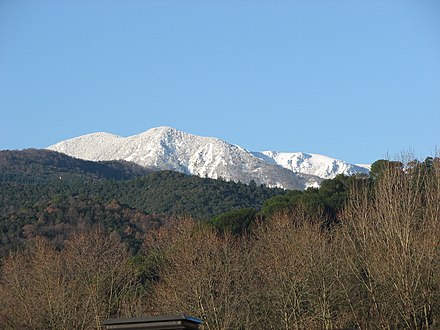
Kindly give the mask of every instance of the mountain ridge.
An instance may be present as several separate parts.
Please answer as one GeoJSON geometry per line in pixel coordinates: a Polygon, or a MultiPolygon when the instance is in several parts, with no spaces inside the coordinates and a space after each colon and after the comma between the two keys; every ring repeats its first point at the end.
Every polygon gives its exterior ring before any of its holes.
{"type": "Polygon", "coordinates": [[[351,164],[341,160],[318,154],[310,153],[296,152],[261,151],[263,152],[253,152],[254,155],[263,159],[268,162],[271,162],[279,165],[296,173],[303,173],[317,176],[324,179],[329,179],[333,178],[338,174],[343,174],[349,176],[359,173],[365,174],[369,174],[369,169],[366,165],[362,166],[355,164],[351,164]]]}
{"type": "MultiPolygon", "coordinates": [[[[354,165],[325,156],[331,164],[327,164],[319,166],[305,162],[300,167],[292,167],[292,153],[262,152],[252,152],[241,147],[213,137],[204,137],[191,134],[166,126],[160,126],[132,136],[124,137],[104,132],[93,133],[62,141],[48,147],[47,149],[63,153],[80,159],[96,161],[125,160],[150,169],[161,170],[170,170],[178,172],[216,179],[221,178],[231,181],[248,183],[252,181],[272,187],[301,190],[311,186],[316,188],[323,179],[331,178],[338,174],[351,174],[368,171],[354,165]],[[285,159],[287,154],[291,156],[290,161],[285,159]],[[321,167],[326,168],[320,172],[321,167]]],[[[304,160],[311,157],[303,156],[304,160]]]]}

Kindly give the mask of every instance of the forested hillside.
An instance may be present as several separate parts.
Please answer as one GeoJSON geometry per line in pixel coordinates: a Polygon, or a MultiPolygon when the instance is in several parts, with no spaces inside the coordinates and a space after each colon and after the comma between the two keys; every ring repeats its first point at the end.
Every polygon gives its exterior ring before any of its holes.
{"type": "Polygon", "coordinates": [[[202,220],[207,220],[216,215],[233,210],[244,208],[260,209],[265,200],[277,195],[285,194],[284,190],[244,184],[196,177],[169,171],[152,172],[133,164],[125,162],[93,162],[76,159],[51,151],[30,149],[22,151],[0,151],[0,243],[3,253],[10,248],[15,247],[28,238],[40,235],[59,242],[76,232],[83,232],[98,225],[110,232],[115,231],[130,243],[130,247],[135,251],[140,243],[137,238],[150,227],[145,222],[152,220],[162,222],[170,218],[188,216],[202,220]]]}
{"type": "MultiPolygon", "coordinates": [[[[0,271],[0,323],[7,329],[25,328],[30,329],[99,329],[102,319],[146,315],[183,313],[204,319],[204,329],[438,329],[440,325],[440,159],[427,158],[424,162],[393,162],[382,160],[373,164],[369,178],[340,177],[326,183],[321,188],[270,199],[260,211],[252,208],[236,209],[204,222],[189,217],[160,220],[114,200],[109,202],[90,196],[58,196],[42,208],[36,206],[26,213],[35,217],[32,223],[24,228],[27,239],[22,250],[4,256],[0,271]],[[78,228],[74,235],[63,237],[70,226],[78,228]],[[49,234],[44,234],[44,223],[53,225],[49,234]],[[97,216],[102,222],[91,224],[88,219],[97,216]]],[[[166,183],[172,173],[156,173],[166,183]]],[[[147,178],[132,180],[140,184],[147,178]]]]}
{"type": "Polygon", "coordinates": [[[40,183],[46,183],[53,179],[89,178],[98,179],[128,179],[146,175],[152,171],[133,163],[122,161],[116,161],[96,162],[80,160],[60,153],[43,149],[26,149],[21,151],[9,150],[0,151],[0,182],[19,182],[39,184],[40,183]]]}

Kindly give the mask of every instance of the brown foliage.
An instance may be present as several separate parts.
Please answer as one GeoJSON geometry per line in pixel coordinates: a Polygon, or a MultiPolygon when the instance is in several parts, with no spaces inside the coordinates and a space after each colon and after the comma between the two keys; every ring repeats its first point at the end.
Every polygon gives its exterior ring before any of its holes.
{"type": "Polygon", "coordinates": [[[171,243],[163,250],[164,256],[164,262],[161,274],[160,281],[156,284],[154,292],[157,303],[157,310],[161,313],[186,313],[203,318],[205,322],[204,327],[208,329],[232,329],[237,321],[237,313],[240,307],[239,300],[240,267],[238,247],[232,236],[226,235],[221,237],[210,227],[202,226],[190,221],[185,221],[172,230],[171,243]]]}
{"type": "Polygon", "coordinates": [[[374,325],[385,329],[396,328],[421,329],[440,326],[436,317],[440,314],[438,297],[439,289],[439,282],[440,198],[440,182],[439,167],[434,167],[432,173],[416,170],[406,172],[390,168],[385,171],[372,192],[367,189],[355,190],[350,193],[351,198],[342,215],[342,243],[345,253],[346,263],[350,271],[352,287],[346,293],[352,297],[353,316],[359,325],[374,325]]]}
{"type": "Polygon", "coordinates": [[[227,236],[223,238],[208,230],[194,225],[179,233],[167,253],[170,268],[163,268],[163,280],[157,288],[157,303],[190,311],[208,320],[209,328],[220,329],[240,325],[244,328],[268,329],[335,328],[400,328],[415,329],[434,328],[438,326],[439,304],[439,243],[440,191],[439,168],[434,166],[431,172],[420,170],[405,171],[391,167],[385,170],[373,187],[356,185],[351,192],[351,197],[340,218],[341,224],[330,231],[323,230],[320,219],[311,219],[302,209],[286,214],[278,214],[255,228],[252,238],[236,241],[227,236]],[[215,304],[202,304],[204,298],[222,296],[204,283],[212,283],[212,279],[225,285],[223,291],[239,310],[220,314],[222,322],[213,322],[211,317],[221,308],[215,304]],[[216,260],[222,260],[220,250],[228,252],[226,260],[219,263],[225,268],[215,268],[216,260]],[[239,244],[239,249],[227,250],[232,245],[239,244]]]}
{"type": "Polygon", "coordinates": [[[103,319],[121,316],[122,304],[129,303],[129,297],[133,295],[135,278],[133,270],[129,266],[129,255],[125,246],[121,244],[118,237],[104,235],[98,232],[91,233],[75,236],[68,242],[64,250],[58,252],[42,239],[37,238],[32,246],[28,247],[24,253],[11,256],[4,261],[0,286],[0,291],[2,298],[0,302],[0,320],[6,328],[45,329],[98,329],[103,319]]]}
{"type": "Polygon", "coordinates": [[[254,284],[255,290],[250,290],[252,305],[258,306],[258,311],[254,311],[255,327],[262,329],[292,329],[315,328],[329,329],[339,326],[338,319],[340,313],[341,298],[337,289],[337,280],[334,275],[338,270],[339,266],[338,261],[334,256],[338,254],[337,247],[332,244],[332,239],[328,232],[324,232],[318,223],[309,218],[301,209],[289,214],[279,214],[260,226],[257,230],[251,253],[253,261],[254,284]]]}

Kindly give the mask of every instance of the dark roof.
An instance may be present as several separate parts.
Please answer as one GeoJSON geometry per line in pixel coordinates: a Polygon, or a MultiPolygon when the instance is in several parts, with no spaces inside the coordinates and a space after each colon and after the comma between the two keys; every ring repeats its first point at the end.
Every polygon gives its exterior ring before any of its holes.
{"type": "Polygon", "coordinates": [[[144,329],[199,329],[199,325],[203,323],[201,319],[187,316],[182,314],[180,315],[157,316],[121,319],[110,319],[103,322],[104,329],[110,330],[111,329],[123,329],[127,330],[131,329],[135,329],[139,330],[144,329]]]}

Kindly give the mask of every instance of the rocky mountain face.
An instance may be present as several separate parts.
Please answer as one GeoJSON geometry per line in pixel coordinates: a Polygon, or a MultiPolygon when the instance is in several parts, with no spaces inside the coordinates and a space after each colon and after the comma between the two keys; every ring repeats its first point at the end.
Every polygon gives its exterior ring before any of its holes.
{"type": "Polygon", "coordinates": [[[317,154],[310,154],[301,152],[289,153],[285,153],[273,151],[264,151],[262,152],[253,152],[253,155],[262,159],[269,163],[275,164],[279,165],[296,173],[302,173],[317,176],[323,179],[330,179],[339,174],[343,174],[348,176],[359,173],[365,174],[369,173],[369,165],[356,165],[348,163],[342,160],[335,159],[330,157],[317,154]]]}
{"type": "Polygon", "coordinates": [[[299,153],[251,152],[216,138],[196,136],[168,127],[157,127],[140,134],[128,137],[123,137],[107,133],[94,133],[63,141],[47,148],[70,156],[86,160],[99,161],[122,160],[129,161],[153,170],[172,170],[178,172],[217,179],[221,178],[230,181],[250,183],[253,179],[257,184],[264,184],[271,187],[282,187],[288,189],[304,189],[311,186],[317,186],[324,179],[333,177],[340,173],[349,174],[369,172],[366,169],[324,156],[299,153]]]}

